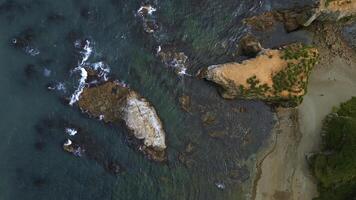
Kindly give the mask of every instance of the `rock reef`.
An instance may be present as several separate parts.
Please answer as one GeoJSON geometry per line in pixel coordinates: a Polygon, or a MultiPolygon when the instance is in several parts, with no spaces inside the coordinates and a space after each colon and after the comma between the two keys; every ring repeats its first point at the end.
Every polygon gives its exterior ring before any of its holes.
{"type": "Polygon", "coordinates": [[[222,97],[229,99],[239,98],[248,99],[259,99],[287,106],[297,106],[302,100],[303,95],[305,95],[309,75],[312,69],[317,62],[318,56],[318,51],[314,48],[298,44],[292,44],[278,49],[265,50],[256,57],[245,61],[241,63],[229,63],[211,66],[201,72],[201,76],[207,80],[215,83],[222,88],[222,97]]]}
{"type": "Polygon", "coordinates": [[[356,1],[350,0],[318,0],[313,4],[301,7],[296,7],[292,9],[287,9],[275,10],[268,12],[262,13],[261,15],[253,16],[244,20],[245,24],[259,31],[263,31],[271,29],[277,25],[275,24],[282,23],[284,26],[286,31],[289,32],[295,31],[298,29],[311,25],[315,20],[322,21],[338,21],[342,19],[347,18],[353,17],[356,13],[356,1]]]}
{"type": "Polygon", "coordinates": [[[97,86],[84,88],[83,92],[78,103],[81,110],[92,116],[100,119],[108,123],[117,123],[121,121],[124,121],[127,127],[135,138],[142,141],[138,149],[146,154],[151,159],[157,161],[162,161],[166,160],[166,154],[165,133],[163,129],[162,123],[155,110],[150,104],[149,102],[134,91],[114,81],[109,81],[97,86]]]}

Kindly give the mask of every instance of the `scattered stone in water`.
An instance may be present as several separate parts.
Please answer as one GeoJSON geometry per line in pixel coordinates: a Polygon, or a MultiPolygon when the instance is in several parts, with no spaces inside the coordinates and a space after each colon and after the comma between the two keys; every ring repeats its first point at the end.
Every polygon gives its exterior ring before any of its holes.
{"type": "Polygon", "coordinates": [[[40,52],[40,51],[32,46],[32,42],[33,42],[35,36],[34,31],[30,28],[21,32],[18,36],[14,37],[11,41],[11,45],[18,49],[22,49],[25,53],[29,55],[34,56],[38,55],[40,52]]]}
{"type": "Polygon", "coordinates": [[[201,119],[205,125],[211,125],[215,122],[216,118],[216,115],[215,114],[211,112],[208,112],[204,114],[201,118],[201,119]]]}
{"type": "Polygon", "coordinates": [[[122,168],[118,163],[111,161],[106,165],[107,170],[112,174],[116,175],[122,172],[122,168]]]}
{"type": "Polygon", "coordinates": [[[181,163],[185,165],[185,167],[190,168],[192,168],[194,166],[195,162],[194,160],[189,157],[191,156],[189,156],[185,153],[181,153],[178,155],[178,159],[180,162],[181,163]]]}
{"type": "Polygon", "coordinates": [[[188,144],[185,149],[185,153],[189,153],[188,154],[193,152],[194,148],[193,142],[192,144],[191,142],[189,143],[188,144]]]}
{"type": "Polygon", "coordinates": [[[189,112],[190,112],[191,108],[191,100],[190,96],[184,95],[180,97],[179,96],[179,101],[181,106],[184,111],[189,112]]]}
{"type": "Polygon", "coordinates": [[[208,135],[213,138],[225,138],[223,137],[227,136],[227,132],[225,131],[211,131],[213,132],[209,132],[208,135]]]}
{"type": "Polygon", "coordinates": [[[161,49],[158,55],[163,63],[168,66],[174,69],[177,75],[189,75],[187,72],[188,58],[185,54],[184,52],[178,52],[173,48],[175,47],[163,47],[163,51],[161,47],[161,49]]]}
{"type": "Polygon", "coordinates": [[[82,157],[84,154],[85,150],[81,147],[79,145],[75,144],[69,139],[67,139],[67,140],[63,145],[63,149],[68,152],[73,154],[74,155],[78,157],[82,157]]]}

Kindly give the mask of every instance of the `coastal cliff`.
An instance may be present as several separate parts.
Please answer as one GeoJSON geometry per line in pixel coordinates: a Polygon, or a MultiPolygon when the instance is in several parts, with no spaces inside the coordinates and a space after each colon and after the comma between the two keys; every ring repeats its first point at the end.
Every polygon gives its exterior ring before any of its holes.
{"type": "Polygon", "coordinates": [[[286,106],[297,106],[302,100],[303,95],[305,95],[309,75],[314,66],[317,62],[318,56],[318,51],[314,48],[298,44],[293,44],[274,50],[264,50],[255,58],[250,59],[240,63],[230,63],[210,66],[201,73],[206,80],[214,82],[222,88],[222,97],[229,99],[239,98],[248,99],[259,99],[275,103],[280,103],[286,106]]]}

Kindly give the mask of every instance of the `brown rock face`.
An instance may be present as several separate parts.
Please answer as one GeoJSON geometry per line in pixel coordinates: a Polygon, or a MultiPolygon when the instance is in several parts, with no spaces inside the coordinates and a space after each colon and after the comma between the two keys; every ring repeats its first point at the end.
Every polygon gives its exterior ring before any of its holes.
{"type": "Polygon", "coordinates": [[[90,115],[108,122],[116,123],[120,121],[125,121],[127,127],[132,133],[134,137],[143,143],[139,145],[139,149],[151,159],[157,161],[164,161],[166,158],[165,152],[166,148],[165,139],[165,133],[163,129],[162,124],[154,108],[150,105],[148,101],[140,96],[134,91],[115,82],[110,81],[104,83],[101,85],[93,87],[88,87],[84,89],[79,101],[79,107],[90,115]]]}

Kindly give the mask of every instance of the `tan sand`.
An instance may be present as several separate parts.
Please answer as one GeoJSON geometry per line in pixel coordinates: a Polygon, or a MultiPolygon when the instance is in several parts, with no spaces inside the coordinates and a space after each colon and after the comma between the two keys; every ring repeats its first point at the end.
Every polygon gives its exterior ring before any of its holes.
{"type": "MultiPolygon", "coordinates": [[[[320,133],[322,121],[327,114],[331,112],[332,108],[356,95],[356,67],[355,52],[346,46],[343,42],[339,40],[338,33],[325,30],[319,29],[324,33],[323,38],[316,39],[316,44],[320,52],[321,60],[312,73],[310,79],[308,86],[308,92],[303,102],[298,109],[279,109],[277,113],[279,121],[274,131],[274,137],[270,146],[265,152],[260,154],[257,159],[257,172],[252,193],[252,199],[261,200],[310,200],[318,195],[315,181],[310,173],[305,157],[309,153],[318,150],[320,142],[320,133]],[[332,48],[328,49],[331,45],[327,44],[332,43],[332,48]]],[[[333,30],[332,24],[327,30],[333,30]]]]}
{"type": "Polygon", "coordinates": [[[249,88],[249,84],[247,83],[247,79],[256,75],[256,79],[260,81],[262,85],[263,84],[267,84],[271,88],[273,84],[272,78],[276,73],[287,67],[288,64],[287,61],[281,58],[281,52],[278,50],[266,50],[264,54],[260,55],[253,59],[247,60],[241,63],[229,63],[220,65],[218,73],[220,73],[220,76],[225,78],[234,82],[235,85],[242,85],[246,88],[249,88]]]}

